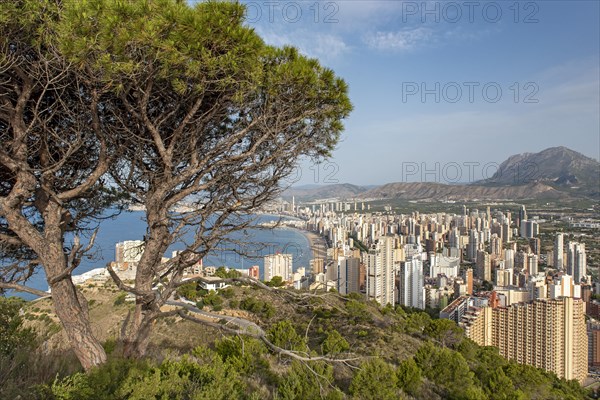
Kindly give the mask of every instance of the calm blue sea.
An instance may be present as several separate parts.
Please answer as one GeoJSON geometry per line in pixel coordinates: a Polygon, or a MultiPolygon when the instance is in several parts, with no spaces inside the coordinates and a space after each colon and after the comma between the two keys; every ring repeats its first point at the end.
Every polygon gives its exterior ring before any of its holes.
{"type": "MultiPolygon", "coordinates": [[[[293,254],[293,268],[305,267],[308,269],[311,256],[309,241],[301,231],[291,228],[283,227],[269,230],[259,229],[250,229],[232,234],[232,238],[249,244],[241,249],[250,256],[243,257],[232,251],[219,251],[212,255],[205,257],[204,266],[223,266],[246,269],[254,265],[258,265],[263,277],[263,257],[268,254],[283,253],[293,254]],[[264,243],[260,247],[252,243],[264,243]]],[[[115,243],[127,240],[142,240],[146,230],[146,225],[143,219],[144,213],[140,211],[125,212],[112,219],[104,220],[100,225],[91,259],[84,259],[79,267],[75,270],[74,276],[96,268],[102,268],[115,259],[115,243]]],[[[28,285],[41,290],[49,289],[42,270],[28,281],[28,285]]],[[[258,222],[275,221],[279,216],[259,215],[258,222]]],[[[182,244],[175,244],[169,248],[166,256],[170,257],[172,251],[185,248],[182,244]]],[[[29,299],[36,298],[23,293],[22,297],[29,299]]]]}

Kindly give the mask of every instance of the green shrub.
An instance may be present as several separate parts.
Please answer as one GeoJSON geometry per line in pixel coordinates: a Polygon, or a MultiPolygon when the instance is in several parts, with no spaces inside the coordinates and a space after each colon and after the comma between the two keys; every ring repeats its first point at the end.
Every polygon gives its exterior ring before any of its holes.
{"type": "Polygon", "coordinates": [[[332,399],[340,398],[341,392],[333,386],[333,367],[323,362],[313,362],[306,364],[294,360],[288,372],[280,378],[277,394],[280,399],[285,400],[308,399],[332,399]]]}
{"type": "Polygon", "coordinates": [[[218,295],[215,291],[210,291],[207,295],[203,297],[203,300],[205,305],[209,305],[215,307],[221,307],[222,309],[223,298],[218,295]]]}
{"type": "Polygon", "coordinates": [[[113,338],[110,338],[103,343],[103,347],[106,353],[109,355],[113,353],[117,346],[117,340],[113,338]]]}
{"type": "Polygon", "coordinates": [[[235,270],[227,270],[225,267],[221,266],[222,267],[218,267],[215,273],[215,276],[225,279],[237,278],[241,276],[241,273],[235,270]]]}
{"type": "Polygon", "coordinates": [[[87,373],[77,373],[56,381],[50,386],[55,400],[101,400],[126,399],[135,400],[158,399],[192,399],[225,400],[242,398],[243,386],[234,368],[229,364],[224,363],[218,353],[202,348],[196,348],[192,353],[177,360],[167,359],[157,365],[144,361],[114,359],[99,367],[93,369],[87,373]]]}
{"type": "Polygon", "coordinates": [[[262,310],[262,315],[266,318],[272,318],[275,314],[276,311],[273,305],[269,303],[265,303],[262,310]]]}
{"type": "Polygon", "coordinates": [[[62,326],[59,324],[52,322],[48,325],[48,330],[47,332],[48,336],[52,336],[56,334],[62,330],[62,326]]]}
{"type": "Polygon", "coordinates": [[[177,287],[176,294],[180,297],[182,297],[191,301],[196,301],[200,296],[197,290],[198,286],[197,282],[191,282],[183,285],[178,288],[177,287]]]}
{"type": "Polygon", "coordinates": [[[230,299],[234,297],[235,295],[235,291],[232,289],[234,288],[228,287],[230,288],[226,288],[219,290],[219,295],[227,299],[230,299]]]}
{"type": "Polygon", "coordinates": [[[351,320],[355,323],[361,323],[368,322],[372,321],[372,316],[369,312],[366,304],[353,299],[346,303],[346,309],[351,320]]]}
{"type": "Polygon", "coordinates": [[[119,306],[124,304],[128,293],[122,292],[116,298],[113,304],[115,305],[113,306],[119,306]]]}
{"type": "Polygon", "coordinates": [[[262,356],[267,350],[264,344],[258,340],[253,338],[238,336],[226,337],[215,342],[215,350],[222,358],[226,362],[232,365],[238,371],[245,373],[252,373],[259,368],[268,369],[268,362],[262,356]]]}
{"type": "Polygon", "coordinates": [[[399,398],[399,391],[397,385],[397,378],[394,367],[379,358],[374,358],[364,362],[359,370],[355,373],[350,386],[350,393],[354,395],[354,398],[364,400],[394,400],[399,398]]]}
{"type": "Polygon", "coordinates": [[[271,343],[279,347],[290,350],[301,351],[306,351],[307,347],[305,339],[299,335],[291,322],[287,321],[280,321],[269,329],[267,333],[267,337],[271,343]]]}
{"type": "Polygon", "coordinates": [[[422,373],[420,369],[417,365],[413,358],[408,359],[403,361],[398,367],[396,371],[397,379],[398,386],[405,392],[412,395],[416,394],[421,386],[422,380],[422,373]]]}
{"type": "Polygon", "coordinates": [[[326,337],[321,344],[323,354],[340,353],[348,351],[350,347],[349,344],[343,336],[336,330],[332,330],[327,332],[326,337]]]}
{"type": "Polygon", "coordinates": [[[284,279],[280,276],[275,276],[268,282],[266,282],[267,287],[268,286],[275,287],[280,287],[284,285],[286,283],[282,280],[284,279]]]}
{"type": "Polygon", "coordinates": [[[121,359],[113,359],[100,366],[93,369],[87,373],[76,373],[61,380],[57,379],[52,383],[51,388],[53,394],[56,400],[106,400],[124,398],[117,394],[128,380],[144,377],[151,371],[149,362],[121,359]]]}

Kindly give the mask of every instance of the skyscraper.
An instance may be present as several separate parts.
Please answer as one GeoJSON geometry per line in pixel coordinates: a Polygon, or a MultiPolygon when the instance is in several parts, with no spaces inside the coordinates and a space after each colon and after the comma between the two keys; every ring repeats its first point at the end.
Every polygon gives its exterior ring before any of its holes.
{"type": "Polygon", "coordinates": [[[464,272],[464,281],[466,285],[466,294],[470,295],[473,294],[473,272],[472,268],[466,268],[464,272]]]}
{"type": "Polygon", "coordinates": [[[503,248],[502,243],[502,239],[496,234],[492,234],[490,240],[489,250],[490,254],[497,256],[501,256],[503,248]]]}
{"type": "Polygon", "coordinates": [[[486,281],[491,282],[492,280],[491,265],[491,261],[489,253],[482,251],[477,252],[476,270],[478,278],[486,281]]]}
{"type": "Polygon", "coordinates": [[[359,293],[360,289],[360,259],[355,257],[338,257],[338,263],[336,285],[337,290],[340,294],[345,295],[352,293],[359,293]]]}
{"type": "Polygon", "coordinates": [[[526,209],[524,205],[521,205],[520,208],[518,217],[519,219],[519,224],[523,222],[521,221],[527,220],[527,214],[526,209]]]}
{"type": "Polygon", "coordinates": [[[399,288],[398,303],[404,306],[424,309],[423,288],[424,279],[423,270],[423,262],[417,257],[413,257],[410,259],[400,263],[399,280],[399,288]]]}
{"type": "Polygon", "coordinates": [[[541,253],[541,239],[539,238],[530,238],[529,241],[529,245],[531,252],[535,254],[539,257],[540,257],[541,253]]]}
{"type": "Polygon", "coordinates": [[[564,268],[563,259],[564,248],[563,250],[564,237],[563,233],[557,233],[555,238],[553,251],[554,263],[554,268],[561,270],[564,268]]]}
{"type": "Polygon", "coordinates": [[[579,284],[582,278],[584,278],[587,274],[585,243],[573,242],[569,242],[567,252],[567,274],[573,276],[575,284],[579,284]]]}
{"type": "Polygon", "coordinates": [[[381,236],[378,241],[368,252],[366,256],[367,265],[366,284],[367,300],[375,300],[382,305],[391,304],[395,304],[394,291],[395,276],[394,263],[398,252],[395,246],[395,238],[391,236],[381,236]]]}
{"type": "Polygon", "coordinates": [[[477,253],[481,248],[481,242],[480,233],[474,229],[469,232],[469,242],[467,248],[467,258],[471,261],[476,261],[477,257],[477,253]]]}
{"type": "Polygon", "coordinates": [[[538,257],[536,254],[530,253],[528,254],[527,255],[527,266],[529,274],[533,276],[538,274],[538,257]]]}
{"type": "Polygon", "coordinates": [[[539,227],[538,223],[534,221],[522,220],[520,223],[520,236],[522,237],[529,238],[533,238],[539,235],[539,227]]]}
{"type": "Polygon", "coordinates": [[[505,249],[504,254],[505,263],[505,267],[506,269],[510,269],[514,268],[514,263],[515,251],[511,249],[505,249]]]}

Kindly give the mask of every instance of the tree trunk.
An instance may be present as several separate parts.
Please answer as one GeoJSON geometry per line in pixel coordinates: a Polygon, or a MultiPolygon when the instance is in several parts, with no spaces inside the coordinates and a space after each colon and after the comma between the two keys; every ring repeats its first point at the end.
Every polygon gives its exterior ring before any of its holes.
{"type": "Polygon", "coordinates": [[[70,267],[67,257],[64,251],[64,234],[61,228],[63,222],[64,209],[55,202],[50,202],[45,209],[44,217],[46,224],[44,235],[48,246],[42,254],[45,270],[50,287],[57,316],[61,321],[73,349],[77,357],[86,371],[105,362],[107,358],[106,353],[99,341],[94,335],[89,317],[87,300],[77,289],[72,280],[70,274],[53,283],[52,278],[59,276],[70,267]]]}
{"type": "Polygon", "coordinates": [[[127,326],[124,341],[124,356],[131,358],[139,358],[145,355],[149,342],[149,337],[152,321],[160,312],[160,305],[152,291],[152,287],[156,269],[160,266],[162,258],[172,239],[167,224],[167,210],[161,209],[160,205],[154,206],[152,200],[147,200],[146,205],[146,215],[149,231],[146,239],[144,251],[138,264],[135,281],[135,289],[147,295],[141,296],[136,296],[136,306],[130,321],[126,321],[127,326]]]}
{"type": "Polygon", "coordinates": [[[144,314],[137,324],[132,324],[130,332],[125,339],[124,344],[124,356],[128,358],[135,358],[139,359],[145,355],[149,343],[150,335],[150,323],[148,322],[149,318],[148,314],[144,314]]]}
{"type": "MultiPolygon", "coordinates": [[[[84,297],[78,293],[69,275],[50,285],[55,311],[62,324],[71,346],[86,371],[106,361],[106,353],[98,340],[94,337],[88,315],[87,303],[84,297]]],[[[53,207],[47,207],[53,211],[45,214],[46,229],[43,235],[34,228],[29,221],[18,212],[10,212],[5,215],[10,227],[41,259],[48,281],[57,276],[68,269],[67,261],[63,248],[64,243],[60,225],[61,208],[54,203],[53,207]]]]}
{"type": "Polygon", "coordinates": [[[78,296],[77,290],[70,278],[64,279],[51,286],[52,296],[56,313],[69,339],[71,346],[80,362],[86,371],[107,361],[106,353],[99,341],[94,335],[91,326],[88,315],[87,304],[82,304],[85,300],[82,296],[78,296]]]}

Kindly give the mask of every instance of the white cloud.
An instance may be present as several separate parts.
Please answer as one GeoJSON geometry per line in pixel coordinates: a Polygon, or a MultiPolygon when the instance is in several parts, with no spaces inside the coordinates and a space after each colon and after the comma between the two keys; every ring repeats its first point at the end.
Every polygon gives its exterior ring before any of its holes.
{"type": "Polygon", "coordinates": [[[380,31],[368,34],[364,37],[364,42],[370,47],[379,50],[394,50],[401,51],[410,50],[420,45],[425,44],[432,40],[433,36],[432,30],[424,27],[419,27],[412,29],[406,29],[394,32],[384,32],[380,31]]]}
{"type": "Polygon", "coordinates": [[[280,47],[284,45],[291,45],[297,47],[301,53],[310,57],[315,57],[327,62],[335,59],[349,52],[351,47],[339,36],[332,34],[315,31],[311,31],[300,29],[284,34],[257,27],[257,31],[266,43],[280,47]]]}
{"type": "Polygon", "coordinates": [[[316,40],[311,46],[313,51],[320,57],[331,57],[335,58],[349,51],[349,47],[340,37],[328,34],[320,34],[316,36],[316,40]]]}
{"type": "Polygon", "coordinates": [[[444,32],[443,36],[446,41],[455,42],[472,41],[476,41],[480,40],[500,31],[500,29],[496,27],[492,28],[480,29],[472,29],[468,30],[461,26],[457,26],[444,32]]]}

